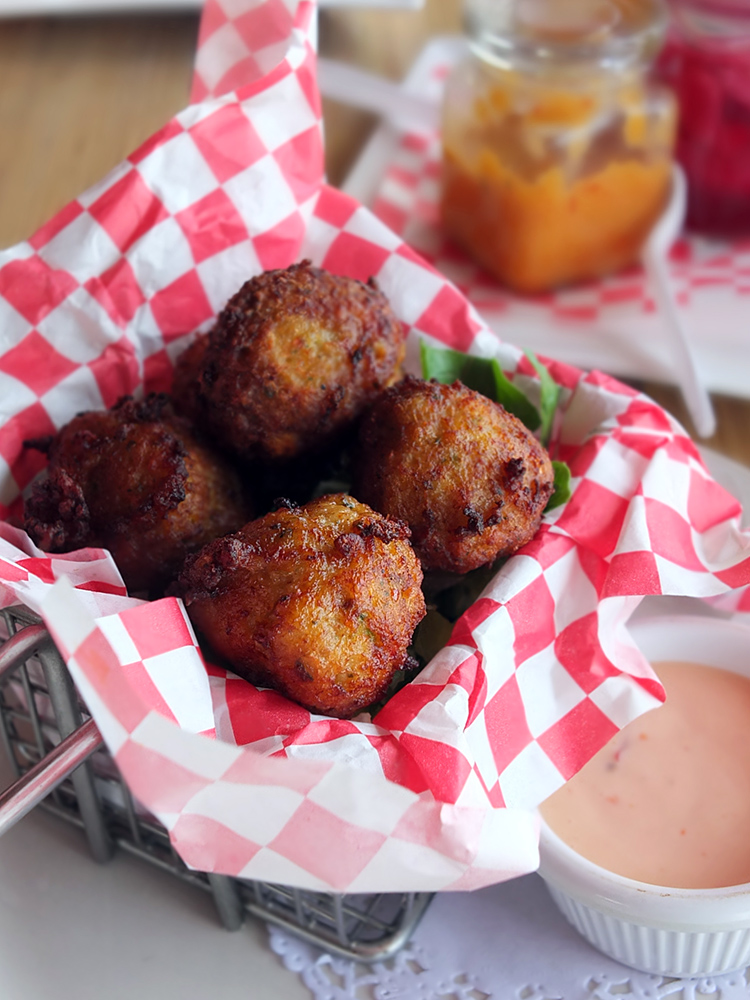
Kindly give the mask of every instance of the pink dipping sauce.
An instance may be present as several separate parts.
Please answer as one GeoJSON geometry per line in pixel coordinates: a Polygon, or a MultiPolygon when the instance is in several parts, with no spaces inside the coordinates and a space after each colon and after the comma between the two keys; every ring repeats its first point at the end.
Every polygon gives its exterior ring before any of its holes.
{"type": "Polygon", "coordinates": [[[575,851],[609,871],[647,883],[674,888],[718,888],[750,882],[750,679],[727,670],[692,664],[665,662],[654,666],[667,691],[667,703],[630,723],[562,788],[541,805],[541,814],[552,829],[575,851]]]}

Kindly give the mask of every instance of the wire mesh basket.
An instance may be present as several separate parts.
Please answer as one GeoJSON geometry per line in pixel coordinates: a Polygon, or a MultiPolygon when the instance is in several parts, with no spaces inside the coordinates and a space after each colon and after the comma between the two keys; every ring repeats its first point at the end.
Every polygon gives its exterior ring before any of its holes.
{"type": "Polygon", "coordinates": [[[0,739],[18,779],[0,796],[0,835],[36,805],[84,830],[94,859],[106,863],[119,848],[212,894],[220,920],[228,930],[238,930],[247,914],[274,923],[330,951],[364,962],[383,961],[405,945],[432,897],[429,893],[333,894],[300,890],[277,885],[194,871],[186,867],[171,846],[166,829],[133,798],[76,691],[64,663],[40,618],[25,608],[15,607],[0,611],[0,739]]]}

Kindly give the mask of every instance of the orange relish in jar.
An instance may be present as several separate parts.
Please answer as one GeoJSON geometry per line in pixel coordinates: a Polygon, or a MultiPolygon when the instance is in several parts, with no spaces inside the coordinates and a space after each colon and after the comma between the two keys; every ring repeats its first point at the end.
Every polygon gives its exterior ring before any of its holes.
{"type": "Polygon", "coordinates": [[[666,16],[660,0],[465,0],[471,53],[453,72],[446,87],[443,123],[444,156],[441,209],[444,228],[450,238],[505,285],[524,293],[537,293],[611,273],[633,263],[669,196],[676,109],[670,93],[649,83],[647,72],[663,40],[666,16]]]}

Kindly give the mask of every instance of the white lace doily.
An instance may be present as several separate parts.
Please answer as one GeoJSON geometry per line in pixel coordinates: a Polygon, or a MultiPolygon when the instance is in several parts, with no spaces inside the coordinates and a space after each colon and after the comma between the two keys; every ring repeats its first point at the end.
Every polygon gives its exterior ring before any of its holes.
{"type": "Polygon", "coordinates": [[[328,955],[276,928],[269,928],[271,946],[289,970],[298,974],[316,1000],[537,1000],[747,1000],[750,996],[750,970],[712,978],[678,981],[636,972],[600,954],[579,937],[556,910],[539,876],[532,875],[474,893],[442,894],[433,901],[409,945],[393,959],[370,967],[328,955]]]}

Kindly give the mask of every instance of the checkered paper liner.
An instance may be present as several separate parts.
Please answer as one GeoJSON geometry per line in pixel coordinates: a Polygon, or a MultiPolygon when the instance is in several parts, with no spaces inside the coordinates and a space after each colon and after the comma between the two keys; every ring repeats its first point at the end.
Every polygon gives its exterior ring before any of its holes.
{"type": "Polygon", "coordinates": [[[0,313],[7,347],[1,356],[0,498],[8,522],[0,530],[0,593],[5,603],[21,601],[42,614],[132,792],[169,830],[175,848],[193,868],[315,889],[349,892],[472,889],[526,872],[538,864],[535,806],[583,765],[621,726],[663,699],[663,690],[627,634],[625,622],[643,594],[721,595],[750,582],[750,537],[739,529],[739,505],[711,479],[685,432],[654,403],[606,376],[549,362],[564,395],[551,449],[573,469],[573,498],[547,516],[534,541],[511,559],[457,625],[450,643],[374,719],[338,720],[321,717],[215,667],[205,668],[182,603],[172,598],[149,603],[129,598],[107,553],[92,549],[55,557],[39,551],[12,521],[41,462],[22,442],[58,428],[79,410],[111,405],[122,392],[168,388],[174,359],[249,275],[305,257],[333,271],[364,279],[374,274],[408,329],[407,368],[417,371],[420,338],[498,359],[509,376],[537,400],[540,386],[528,359],[488,330],[458,291],[361,205],[324,184],[314,47],[315,9],[309,2],[213,0],[203,15],[193,103],[102,182],[76,200],[29,240],[0,255],[0,313]]]}
{"type": "MultiPolygon", "coordinates": [[[[638,266],[593,282],[534,296],[518,296],[505,289],[446,238],[440,226],[439,205],[442,151],[440,134],[412,126],[396,133],[382,127],[376,149],[369,148],[373,163],[385,159],[377,175],[370,175],[363,162],[360,178],[351,188],[364,187],[361,193],[377,216],[457,286],[494,330],[518,343],[584,367],[603,367],[615,374],[673,382],[674,374],[669,343],[645,272],[638,266]]],[[[748,398],[750,388],[750,239],[716,240],[685,233],[671,248],[669,268],[672,285],[705,385],[712,390],[748,398]]],[[[446,79],[457,61],[465,57],[465,47],[459,38],[441,37],[429,42],[415,63],[405,84],[407,90],[440,105],[446,79]]]]}

